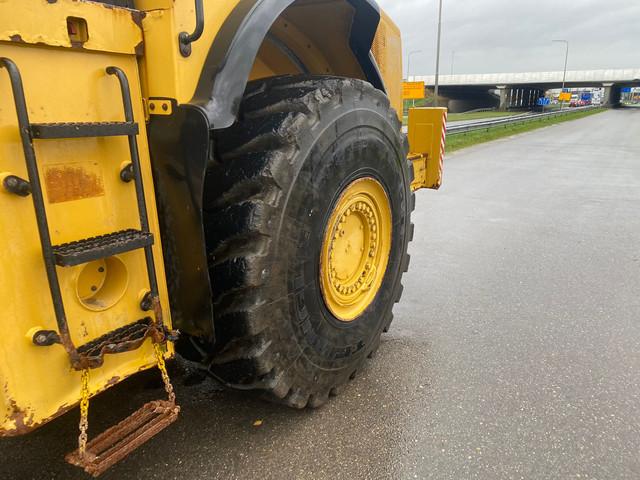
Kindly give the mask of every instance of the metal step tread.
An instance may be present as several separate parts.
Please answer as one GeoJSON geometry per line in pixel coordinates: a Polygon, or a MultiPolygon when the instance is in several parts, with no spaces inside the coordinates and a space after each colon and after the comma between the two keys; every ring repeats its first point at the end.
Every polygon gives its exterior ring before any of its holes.
{"type": "Polygon", "coordinates": [[[30,128],[33,138],[40,139],[82,138],[91,137],[119,136],[132,135],[138,135],[138,124],[135,122],[68,122],[66,123],[34,123],[30,124],[30,128]]]}
{"type": "Polygon", "coordinates": [[[174,422],[178,417],[181,408],[174,403],[169,401],[156,400],[148,403],[130,416],[119,423],[103,432],[87,444],[87,450],[84,456],[77,450],[67,455],[66,459],[68,463],[82,468],[89,474],[96,477],[121,460],[134,450],[142,445],[174,422]]]}
{"type": "Polygon", "coordinates": [[[152,245],[154,241],[152,233],[133,229],[128,229],[121,231],[54,246],[53,251],[55,262],[58,266],[66,267],[78,265],[96,260],[110,257],[122,253],[146,247],[152,245]]]}
{"type": "Polygon", "coordinates": [[[111,354],[116,354],[134,350],[140,347],[147,337],[151,335],[156,331],[153,321],[149,316],[131,324],[126,325],[105,334],[77,348],[78,354],[86,360],[92,368],[96,368],[102,364],[104,355],[111,354]]]}

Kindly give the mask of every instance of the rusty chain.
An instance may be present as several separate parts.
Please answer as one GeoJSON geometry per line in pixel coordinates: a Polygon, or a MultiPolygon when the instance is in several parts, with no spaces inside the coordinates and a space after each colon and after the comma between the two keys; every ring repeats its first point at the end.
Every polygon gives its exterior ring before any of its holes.
{"type": "Polygon", "coordinates": [[[168,396],[169,401],[174,404],[176,399],[173,387],[170,381],[169,376],[167,371],[163,352],[159,343],[154,343],[153,345],[156,357],[158,367],[161,373],[164,384],[165,390],[168,396]]]}
{"type": "Polygon", "coordinates": [[[88,437],[88,422],[89,400],[89,369],[84,369],[81,374],[81,390],[80,413],[79,432],[80,430],[78,440],[80,458],[85,457],[88,437]]]}
{"type": "MultiPolygon", "coordinates": [[[[78,445],[80,458],[85,457],[86,453],[88,438],[88,419],[90,392],[89,389],[89,369],[83,369],[81,375],[81,388],[80,415],[78,445]]],[[[161,373],[165,390],[168,396],[168,400],[174,404],[176,399],[174,390],[169,377],[167,370],[163,351],[159,343],[153,343],[153,345],[158,367],[161,373]]]]}

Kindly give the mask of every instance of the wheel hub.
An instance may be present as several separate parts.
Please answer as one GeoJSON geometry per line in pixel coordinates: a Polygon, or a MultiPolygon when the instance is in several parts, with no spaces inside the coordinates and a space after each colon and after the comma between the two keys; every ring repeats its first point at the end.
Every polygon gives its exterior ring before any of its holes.
{"type": "Polygon", "coordinates": [[[354,181],[346,188],[338,200],[330,217],[325,233],[322,247],[320,271],[322,292],[326,306],[336,318],[346,322],[351,321],[361,315],[374,299],[382,283],[388,261],[391,244],[391,211],[387,194],[381,184],[375,179],[368,177],[354,181]]]}

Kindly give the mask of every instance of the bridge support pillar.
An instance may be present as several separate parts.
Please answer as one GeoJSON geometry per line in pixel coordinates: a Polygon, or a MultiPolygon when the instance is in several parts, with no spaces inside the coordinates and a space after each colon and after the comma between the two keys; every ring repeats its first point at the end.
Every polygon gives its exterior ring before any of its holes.
{"type": "Polygon", "coordinates": [[[513,90],[509,87],[505,85],[498,85],[497,88],[499,92],[500,97],[499,110],[504,111],[508,110],[511,105],[512,97],[513,90]]]}
{"type": "Polygon", "coordinates": [[[538,99],[542,96],[541,92],[539,89],[535,88],[531,90],[531,98],[530,107],[534,108],[537,104],[538,99]]]}
{"type": "Polygon", "coordinates": [[[612,83],[603,84],[604,89],[603,104],[605,106],[616,108],[616,107],[620,106],[621,100],[621,87],[616,85],[612,83]]]}
{"type": "Polygon", "coordinates": [[[524,88],[522,91],[522,99],[518,106],[522,107],[531,108],[535,107],[539,98],[544,96],[545,91],[538,88],[524,88]]]}

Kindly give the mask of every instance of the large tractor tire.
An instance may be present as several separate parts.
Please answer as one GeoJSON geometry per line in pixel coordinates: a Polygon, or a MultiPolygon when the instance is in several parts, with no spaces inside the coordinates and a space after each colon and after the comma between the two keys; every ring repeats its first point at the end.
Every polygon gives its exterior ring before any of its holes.
{"type": "Polygon", "coordinates": [[[354,376],[367,356],[373,355],[392,319],[392,307],[402,294],[401,276],[408,268],[407,246],[414,232],[410,217],[415,201],[410,189],[412,170],[406,159],[407,148],[401,125],[386,96],[364,81],[322,76],[290,76],[250,82],[241,107],[240,119],[234,126],[219,133],[214,140],[216,158],[206,177],[206,232],[214,302],[216,342],[208,361],[211,372],[236,388],[260,390],[272,399],[297,408],[320,406],[354,376]]]}

